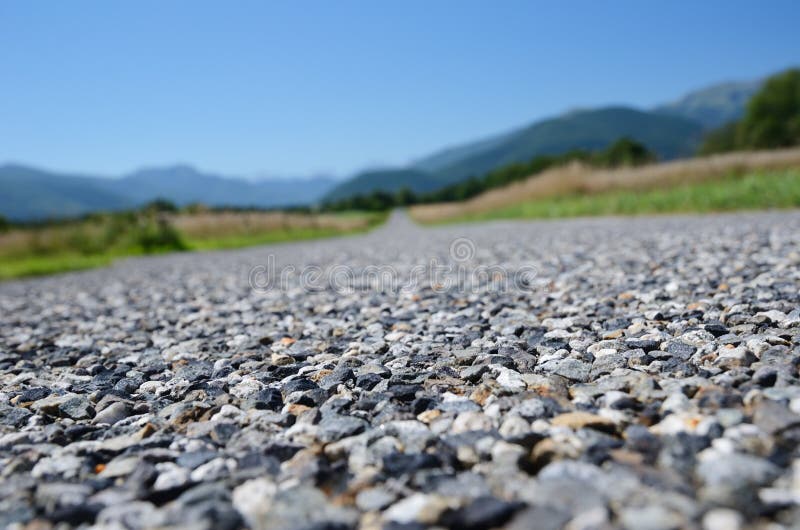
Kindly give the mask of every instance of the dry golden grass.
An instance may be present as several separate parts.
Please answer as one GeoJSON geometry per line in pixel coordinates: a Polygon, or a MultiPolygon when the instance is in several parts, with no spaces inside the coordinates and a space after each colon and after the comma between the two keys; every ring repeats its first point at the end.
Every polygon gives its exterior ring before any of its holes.
{"type": "MultiPolygon", "coordinates": [[[[169,216],[169,220],[182,236],[191,241],[217,240],[229,237],[243,237],[277,233],[289,235],[304,231],[309,233],[350,232],[368,228],[375,221],[372,217],[365,215],[310,214],[278,212],[222,212],[204,211],[195,213],[182,213],[169,216]]],[[[65,251],[78,251],[79,244],[88,241],[101,241],[109,227],[110,219],[102,218],[29,228],[16,228],[0,234],[0,259],[65,251]]]]}
{"type": "Polygon", "coordinates": [[[577,162],[547,170],[522,181],[501,188],[490,190],[467,201],[418,205],[410,209],[411,216],[419,222],[440,222],[468,215],[478,214],[532,200],[574,194],[593,194],[615,190],[647,190],[694,182],[701,182],[723,178],[730,175],[754,171],[783,169],[800,167],[800,148],[779,150],[730,153],[663,163],[634,168],[623,168],[608,170],[593,169],[577,162]]]}
{"type": "Polygon", "coordinates": [[[358,230],[369,226],[370,219],[365,216],[352,216],[317,214],[309,214],[278,212],[202,212],[193,214],[182,214],[172,217],[170,221],[180,233],[190,238],[219,237],[234,235],[255,234],[280,230],[315,229],[329,229],[345,231],[358,230]]]}
{"type": "Polygon", "coordinates": [[[39,228],[23,229],[13,229],[0,234],[0,258],[33,253],[45,253],[52,249],[68,246],[77,235],[88,238],[100,238],[104,228],[96,223],[84,222],[77,227],[73,225],[49,226],[39,228]],[[76,228],[81,231],[76,234],[76,228]]]}

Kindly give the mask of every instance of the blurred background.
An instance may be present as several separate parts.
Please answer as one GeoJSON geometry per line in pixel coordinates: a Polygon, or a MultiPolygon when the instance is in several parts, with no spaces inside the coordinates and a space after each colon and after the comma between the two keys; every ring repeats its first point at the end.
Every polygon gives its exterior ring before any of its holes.
{"type": "Polygon", "coordinates": [[[800,44],[797,36],[800,8],[798,2],[559,2],[410,1],[397,3],[359,1],[325,2],[96,1],[34,2],[0,0],[0,279],[98,266],[128,255],[227,248],[361,232],[380,224],[391,210],[402,206],[420,224],[499,219],[719,211],[800,207],[800,44]]]}

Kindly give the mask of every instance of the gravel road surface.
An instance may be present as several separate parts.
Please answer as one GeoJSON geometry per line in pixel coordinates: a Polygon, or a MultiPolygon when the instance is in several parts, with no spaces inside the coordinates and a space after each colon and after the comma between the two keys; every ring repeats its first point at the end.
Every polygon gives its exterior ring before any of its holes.
{"type": "Polygon", "coordinates": [[[386,225],[367,235],[222,252],[183,254],[126,260],[106,269],[0,284],[0,528],[44,528],[371,529],[673,529],[800,528],[800,212],[705,216],[492,223],[422,229],[397,212],[386,225]]]}

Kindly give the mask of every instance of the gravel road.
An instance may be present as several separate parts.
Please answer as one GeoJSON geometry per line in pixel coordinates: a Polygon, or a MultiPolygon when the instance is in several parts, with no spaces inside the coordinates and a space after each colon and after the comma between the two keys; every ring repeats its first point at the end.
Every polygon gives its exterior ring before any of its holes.
{"type": "Polygon", "coordinates": [[[705,216],[494,223],[422,229],[397,212],[384,226],[367,235],[229,251],[132,259],[107,269],[0,284],[0,528],[56,528],[360,529],[543,529],[800,528],[800,212],[705,216]]]}

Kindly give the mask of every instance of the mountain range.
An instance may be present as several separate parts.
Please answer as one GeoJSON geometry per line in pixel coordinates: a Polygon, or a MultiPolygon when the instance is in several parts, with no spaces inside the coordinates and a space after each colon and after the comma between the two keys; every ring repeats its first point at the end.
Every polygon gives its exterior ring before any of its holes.
{"type": "Polygon", "coordinates": [[[625,135],[642,143],[663,160],[691,156],[697,149],[705,133],[712,129],[741,117],[750,98],[761,86],[761,81],[723,83],[692,92],[675,101],[645,110],[620,106],[574,111],[540,121],[497,135],[445,149],[422,158],[406,168],[373,169],[359,174],[335,187],[324,197],[323,201],[336,201],[358,193],[368,193],[377,189],[391,191],[406,188],[418,193],[445,186],[473,176],[478,177],[506,164],[528,161],[536,156],[561,154],[574,149],[595,150],[604,148],[625,135]]]}
{"type": "Polygon", "coordinates": [[[332,178],[247,180],[202,172],[188,165],[148,168],[117,178],[55,173],[16,164],[0,165],[0,215],[19,221],[76,216],[98,210],[116,210],[135,207],[157,198],[167,199],[180,205],[199,203],[215,206],[270,207],[305,205],[337,200],[378,190],[393,192],[406,188],[418,193],[428,192],[473,176],[480,176],[505,164],[526,161],[540,155],[556,155],[575,149],[600,150],[625,135],[644,144],[663,160],[693,155],[706,131],[739,118],[743,113],[747,102],[761,85],[761,81],[723,83],[692,92],[677,100],[649,109],[615,106],[575,111],[531,123],[500,134],[444,149],[422,157],[405,167],[371,169],[339,181],[332,178]]]}
{"type": "Polygon", "coordinates": [[[655,112],[682,117],[694,121],[703,125],[705,129],[713,129],[737,120],[742,117],[746,104],[752,96],[762,86],[762,81],[735,82],[723,83],[692,92],[677,101],[655,107],[655,112]]]}
{"type": "Polygon", "coordinates": [[[55,173],[15,164],[0,165],[0,214],[15,221],[26,221],[77,216],[99,210],[118,210],[136,207],[158,198],[167,199],[179,205],[198,203],[223,206],[264,208],[313,204],[337,183],[332,178],[322,177],[303,179],[272,179],[250,180],[227,177],[201,172],[187,165],[143,169],[119,178],[107,178],[55,173]]]}

